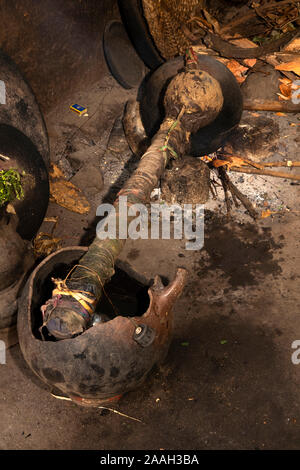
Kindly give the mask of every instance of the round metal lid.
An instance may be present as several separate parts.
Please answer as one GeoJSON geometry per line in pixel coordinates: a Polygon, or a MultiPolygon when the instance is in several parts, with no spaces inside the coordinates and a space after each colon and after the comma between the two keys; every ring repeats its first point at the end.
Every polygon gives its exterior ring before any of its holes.
{"type": "Polygon", "coordinates": [[[21,200],[15,199],[12,204],[19,218],[17,229],[22,238],[29,240],[33,238],[37,232],[43,220],[48,206],[49,196],[49,190],[48,173],[45,164],[41,155],[32,141],[21,132],[14,127],[4,124],[0,124],[0,158],[0,170],[16,169],[22,176],[22,184],[24,196],[21,200]]]}
{"type": "Polygon", "coordinates": [[[118,21],[111,21],[106,26],[103,38],[103,45],[105,57],[110,71],[119,84],[126,89],[130,89],[138,86],[141,82],[146,72],[146,69],[142,61],[138,56],[132,44],[122,23],[118,21]]]}
{"type": "MultiPolygon", "coordinates": [[[[191,135],[191,156],[198,156],[205,155],[215,151],[223,144],[226,138],[230,133],[239,123],[241,118],[243,107],[242,95],[238,84],[234,76],[225,65],[219,62],[214,58],[208,55],[198,54],[198,58],[200,69],[208,73],[218,81],[221,87],[224,101],[222,109],[216,119],[210,124],[200,129],[195,133],[191,135]]],[[[147,135],[151,138],[157,132],[164,117],[164,109],[163,102],[164,92],[171,80],[184,66],[184,62],[183,57],[177,57],[167,62],[158,68],[151,76],[145,85],[141,99],[140,108],[142,121],[147,135]]]]}

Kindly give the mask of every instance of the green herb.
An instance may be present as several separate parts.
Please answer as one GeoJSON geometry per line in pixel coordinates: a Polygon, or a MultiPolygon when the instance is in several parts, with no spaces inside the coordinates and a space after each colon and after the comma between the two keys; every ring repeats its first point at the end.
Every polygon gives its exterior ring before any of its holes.
{"type": "Polygon", "coordinates": [[[7,170],[0,170],[0,207],[1,207],[10,202],[15,198],[20,199],[24,196],[24,193],[21,182],[21,176],[18,171],[13,169],[7,170]]]}

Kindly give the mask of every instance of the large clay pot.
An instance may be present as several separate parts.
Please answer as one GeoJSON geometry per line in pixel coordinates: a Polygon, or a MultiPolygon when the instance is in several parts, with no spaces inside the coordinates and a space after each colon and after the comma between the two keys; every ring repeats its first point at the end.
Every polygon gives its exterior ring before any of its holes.
{"type": "Polygon", "coordinates": [[[139,316],[118,316],[109,321],[93,326],[74,338],[58,341],[44,341],[39,332],[42,321],[40,307],[49,296],[50,279],[53,274],[76,263],[88,249],[80,247],[61,249],[47,258],[34,270],[27,283],[20,300],[18,319],[18,331],[20,346],[26,362],[42,381],[55,388],[78,403],[86,405],[94,405],[113,399],[137,387],[142,383],[153,366],[165,357],[170,343],[173,323],[172,306],[184,286],[185,270],[178,270],[175,280],[168,287],[164,287],[158,276],[149,291],[150,304],[146,312],[139,316]]]}

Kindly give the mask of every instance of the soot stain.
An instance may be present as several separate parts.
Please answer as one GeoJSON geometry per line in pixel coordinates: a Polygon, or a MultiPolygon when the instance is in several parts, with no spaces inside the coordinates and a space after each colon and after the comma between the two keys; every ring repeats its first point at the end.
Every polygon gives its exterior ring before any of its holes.
{"type": "Polygon", "coordinates": [[[25,118],[27,116],[28,106],[22,98],[16,105],[16,107],[21,117],[25,118]]]}
{"type": "Polygon", "coordinates": [[[258,275],[279,275],[282,271],[278,263],[274,258],[274,251],[282,247],[282,245],[274,242],[270,228],[263,228],[263,233],[259,233],[258,229],[255,225],[248,223],[241,225],[225,225],[224,221],[220,217],[206,229],[204,248],[209,257],[205,267],[201,261],[202,269],[197,273],[200,277],[204,276],[208,269],[210,271],[220,269],[228,279],[232,288],[238,288],[239,286],[254,285],[259,283],[258,275]]]}
{"type": "Polygon", "coordinates": [[[139,256],[140,254],[140,250],[139,250],[135,248],[134,248],[132,249],[131,249],[127,256],[128,259],[132,261],[136,260],[139,256]]]}

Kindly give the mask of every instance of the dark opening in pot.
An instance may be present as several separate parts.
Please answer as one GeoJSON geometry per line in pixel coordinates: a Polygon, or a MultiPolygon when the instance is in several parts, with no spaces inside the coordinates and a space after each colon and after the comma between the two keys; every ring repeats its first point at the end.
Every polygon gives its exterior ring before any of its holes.
{"type": "MultiPolygon", "coordinates": [[[[105,292],[97,306],[94,319],[95,323],[101,323],[103,317],[107,322],[117,316],[132,317],[141,316],[147,311],[150,302],[148,292],[149,285],[138,280],[120,267],[116,266],[115,273],[110,282],[105,285],[105,292]]],[[[54,337],[48,334],[46,327],[41,329],[43,323],[42,314],[39,306],[44,304],[50,297],[54,286],[52,278],[57,278],[64,279],[75,264],[70,265],[62,263],[57,265],[48,277],[40,284],[39,289],[40,295],[32,316],[32,329],[34,336],[38,339],[50,341],[57,341],[54,337]]],[[[93,319],[90,325],[93,328],[93,319]]]]}

